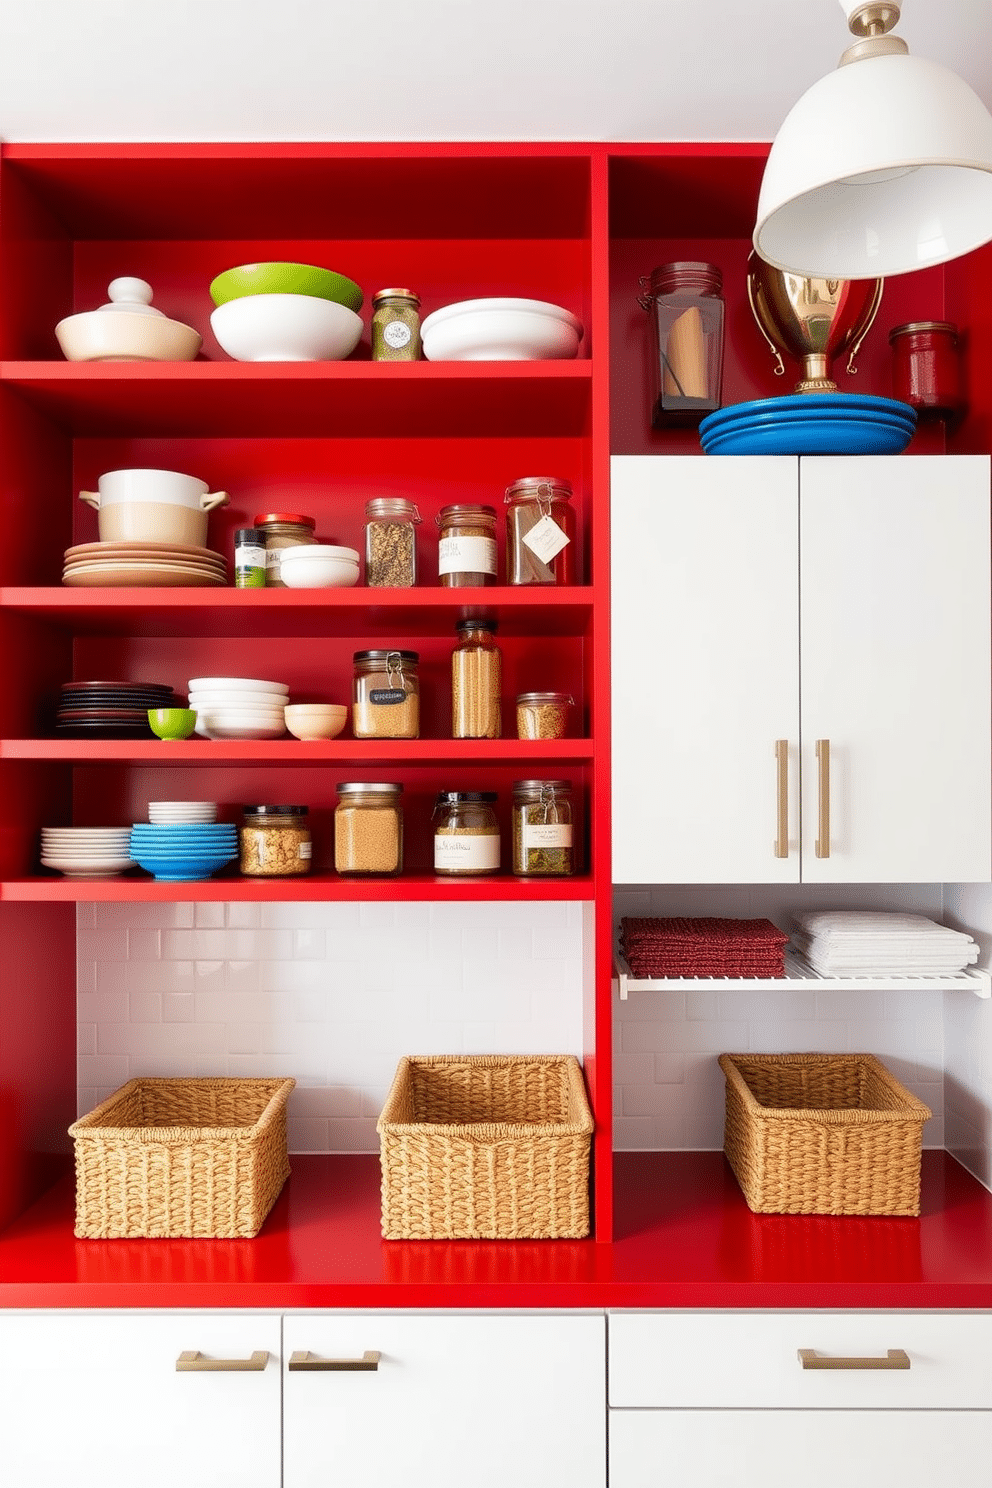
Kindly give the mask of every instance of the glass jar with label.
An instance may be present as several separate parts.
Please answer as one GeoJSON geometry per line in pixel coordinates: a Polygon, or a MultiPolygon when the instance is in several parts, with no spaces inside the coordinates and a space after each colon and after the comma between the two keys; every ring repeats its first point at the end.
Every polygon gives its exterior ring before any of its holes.
{"type": "Polygon", "coordinates": [[[316,523],[314,518],[302,514],[284,513],[265,513],[254,518],[254,526],[264,537],[266,552],[266,587],[286,587],[280,576],[280,552],[283,548],[299,545],[312,545],[316,543],[315,531],[316,523]]]}
{"type": "Polygon", "coordinates": [[[436,873],[448,876],[476,876],[497,873],[500,866],[500,833],[495,808],[496,792],[452,792],[440,792],[436,798],[434,813],[434,868],[436,873]]]}
{"type": "Polygon", "coordinates": [[[514,783],[512,809],[513,874],[519,876],[571,876],[575,870],[571,786],[566,780],[522,780],[514,783]]]}
{"type": "Polygon", "coordinates": [[[234,539],[234,565],[235,575],[234,582],[236,588],[257,588],[266,586],[267,558],[264,536],[255,527],[235,530],[234,539]]]}
{"type": "Polygon", "coordinates": [[[244,806],[239,838],[241,873],[248,876],[280,877],[307,874],[311,871],[312,843],[307,806],[278,804],[244,806]]]}
{"type": "Polygon", "coordinates": [[[506,554],[507,582],[512,585],[541,584],[562,585],[575,583],[575,512],[571,504],[572,488],[568,481],[552,477],[526,477],[516,481],[506,490],[506,554]]]}
{"type": "Polygon", "coordinates": [[[644,292],[639,298],[642,307],[651,313],[654,385],[651,423],[654,428],[698,426],[704,416],[720,407],[724,349],[724,304],[722,296],[722,272],[713,264],[694,261],[679,261],[658,266],[640,280],[644,292]]]}
{"type": "Polygon", "coordinates": [[[417,571],[415,528],[421,519],[416,504],[404,498],[394,497],[376,497],[366,503],[366,556],[365,582],[368,587],[412,587],[416,585],[417,571]]]}
{"type": "Polygon", "coordinates": [[[436,520],[439,528],[438,571],[441,585],[447,587],[481,587],[495,584],[497,576],[496,510],[492,506],[460,503],[443,507],[436,520]]]}
{"type": "Polygon", "coordinates": [[[353,733],[356,738],[414,739],[419,737],[419,654],[413,650],[378,649],[354,652],[353,699],[353,733]]]}
{"type": "Polygon", "coordinates": [[[452,654],[452,738],[499,738],[501,734],[501,687],[502,655],[494,639],[497,621],[489,619],[465,619],[456,624],[459,640],[452,654]]]}
{"type": "Polygon", "coordinates": [[[421,341],[419,307],[421,302],[414,291],[403,288],[386,288],[372,295],[371,348],[373,361],[414,361],[421,357],[421,341]]]}
{"type": "Polygon", "coordinates": [[[402,784],[388,783],[341,782],[337,787],[338,802],[334,815],[335,870],[342,875],[396,875],[403,869],[403,839],[402,784]]]}

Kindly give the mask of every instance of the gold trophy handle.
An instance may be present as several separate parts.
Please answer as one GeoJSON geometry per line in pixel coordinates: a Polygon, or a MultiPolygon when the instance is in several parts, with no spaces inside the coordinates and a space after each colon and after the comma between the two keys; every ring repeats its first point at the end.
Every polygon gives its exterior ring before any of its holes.
{"type": "Polygon", "coordinates": [[[775,375],[784,375],[785,369],[782,357],[778,348],[767,332],[763,324],[755,301],[752,277],[749,271],[746,277],[748,298],[754,320],[772,352],[776,362],[774,370],[775,375]]]}
{"type": "Polygon", "coordinates": [[[884,285],[884,280],[880,278],[876,282],[876,287],[871,308],[867,322],[851,349],[846,368],[847,374],[856,375],[855,359],[865,339],[875,320],[881,303],[884,285]]]}

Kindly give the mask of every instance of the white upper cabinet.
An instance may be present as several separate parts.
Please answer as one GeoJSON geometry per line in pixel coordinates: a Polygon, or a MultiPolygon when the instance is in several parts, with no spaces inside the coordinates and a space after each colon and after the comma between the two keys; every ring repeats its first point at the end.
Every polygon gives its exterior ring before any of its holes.
{"type": "Polygon", "coordinates": [[[989,458],[776,458],[619,457],[612,461],[613,878],[617,883],[987,881],[992,875],[989,458]]]}

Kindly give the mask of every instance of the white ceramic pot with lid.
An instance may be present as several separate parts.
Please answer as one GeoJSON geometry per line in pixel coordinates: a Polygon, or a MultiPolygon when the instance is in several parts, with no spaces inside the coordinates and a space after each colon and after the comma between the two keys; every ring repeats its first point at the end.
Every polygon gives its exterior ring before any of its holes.
{"type": "Polygon", "coordinates": [[[205,547],[209,511],[228,503],[227,492],[210,492],[206,482],[178,472],[156,469],[124,469],[106,473],[99,478],[97,491],[80,491],[79,499],[97,509],[100,541],[155,542],[205,547]]]}

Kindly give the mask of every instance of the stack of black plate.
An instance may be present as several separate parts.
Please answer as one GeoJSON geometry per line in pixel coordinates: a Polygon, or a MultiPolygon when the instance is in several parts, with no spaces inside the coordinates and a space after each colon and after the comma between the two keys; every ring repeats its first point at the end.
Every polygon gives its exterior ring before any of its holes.
{"type": "Polygon", "coordinates": [[[55,724],[57,735],[76,737],[141,738],[154,738],[146,716],[150,708],[185,706],[176,696],[172,687],[165,684],[95,681],[65,683],[61,689],[55,724]]]}

